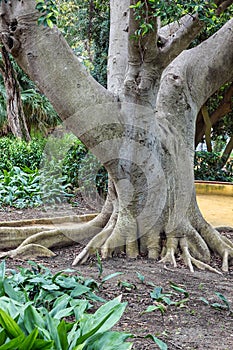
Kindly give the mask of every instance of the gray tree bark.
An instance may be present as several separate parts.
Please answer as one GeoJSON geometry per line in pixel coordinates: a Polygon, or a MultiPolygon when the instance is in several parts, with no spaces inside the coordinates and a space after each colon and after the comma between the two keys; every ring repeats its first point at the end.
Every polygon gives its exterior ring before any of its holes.
{"type": "MultiPolygon", "coordinates": [[[[130,36],[137,26],[128,0],[121,1],[111,0],[111,23],[108,74],[108,91],[99,85],[84,69],[56,28],[51,29],[37,25],[38,13],[35,9],[35,0],[6,2],[1,3],[1,25],[0,32],[5,45],[19,64],[37,84],[42,92],[48,97],[66,125],[78,136],[106,167],[110,176],[110,183],[108,197],[100,215],[81,232],[77,229],[72,237],[85,236],[91,239],[88,245],[75,260],[74,264],[84,262],[92,251],[99,248],[104,258],[110,257],[123,249],[129,257],[135,258],[138,254],[147,253],[150,258],[159,259],[164,263],[170,262],[176,266],[175,255],[178,249],[192,272],[194,266],[211,269],[209,265],[211,251],[218,253],[223,259],[222,269],[227,272],[229,259],[233,258],[233,244],[222,236],[205,221],[199,210],[196,202],[193,177],[194,138],[196,117],[202,105],[221,85],[233,79],[233,23],[232,19],[210,38],[198,46],[190,50],[185,50],[200,31],[203,25],[196,16],[184,16],[179,25],[175,23],[161,29],[159,21],[154,20],[154,31],[149,32],[141,41],[139,46],[130,36]],[[11,29],[12,20],[17,22],[17,26],[13,33],[11,29]]],[[[41,236],[36,235],[30,242],[36,244],[41,241],[41,236]]]]}

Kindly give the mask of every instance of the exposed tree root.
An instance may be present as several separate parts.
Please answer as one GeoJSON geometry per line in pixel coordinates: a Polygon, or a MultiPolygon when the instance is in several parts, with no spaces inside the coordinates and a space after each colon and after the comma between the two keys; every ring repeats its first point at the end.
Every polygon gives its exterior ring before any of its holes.
{"type": "Polygon", "coordinates": [[[32,256],[36,256],[51,257],[56,255],[52,252],[52,251],[41,245],[35,244],[29,244],[25,246],[20,246],[16,249],[1,253],[0,254],[0,258],[8,257],[13,258],[17,256],[22,256],[25,258],[31,258],[32,256]]]}
{"type": "Polygon", "coordinates": [[[178,267],[177,266],[175,255],[176,252],[178,247],[178,239],[171,237],[167,239],[167,243],[165,247],[164,247],[161,256],[162,254],[162,259],[159,261],[162,263],[171,263],[174,267],[178,267]]]}
{"type": "Polygon", "coordinates": [[[229,226],[218,226],[220,227],[215,227],[216,230],[220,232],[233,232],[233,227],[229,226]]]}
{"type": "Polygon", "coordinates": [[[182,238],[180,241],[180,245],[183,253],[183,258],[186,264],[189,268],[191,272],[195,272],[194,271],[193,265],[195,265],[198,269],[205,270],[205,269],[218,274],[222,274],[218,270],[211,267],[210,265],[203,262],[194,258],[190,253],[186,239],[182,238]]]}
{"type": "Polygon", "coordinates": [[[102,231],[92,238],[90,241],[82,251],[75,259],[73,263],[73,267],[74,266],[78,264],[82,264],[85,263],[91,254],[96,250],[101,248],[101,247],[106,241],[111,234],[114,228],[116,222],[117,216],[117,214],[113,213],[109,221],[102,231]]]}
{"type": "Polygon", "coordinates": [[[101,231],[105,223],[105,221],[101,215],[96,216],[96,215],[87,215],[72,217],[72,221],[69,222],[70,217],[63,217],[32,220],[26,220],[11,222],[10,221],[6,227],[4,222],[0,224],[0,249],[10,249],[1,253],[0,254],[1,258],[8,256],[14,257],[18,255],[23,256],[50,256],[54,255],[48,248],[60,247],[70,245],[75,241],[79,241],[92,238],[99,232],[101,231]]]}
{"type": "Polygon", "coordinates": [[[82,264],[86,262],[90,255],[99,249],[103,258],[110,258],[114,255],[123,251],[131,258],[136,258],[139,254],[143,254],[147,253],[149,258],[157,259],[161,257],[160,263],[166,264],[168,263],[177,268],[176,258],[179,253],[192,273],[194,270],[194,266],[201,270],[205,269],[220,274],[221,272],[210,266],[210,252],[217,253],[222,259],[222,271],[227,272],[229,268],[229,260],[233,258],[233,242],[223,236],[200,216],[195,217],[196,226],[187,219],[183,222],[173,231],[167,233],[154,228],[149,232],[138,239],[138,231],[137,221],[128,212],[120,213],[115,210],[112,215],[104,218],[100,214],[97,216],[92,215],[76,217],[53,218],[32,220],[26,220],[7,223],[0,223],[0,229],[1,245],[2,249],[10,248],[10,250],[0,253],[0,258],[8,256],[12,258],[16,256],[26,257],[41,256],[53,256],[54,254],[49,248],[59,247],[73,244],[73,242],[89,239],[90,241],[78,256],[74,260],[73,265],[82,264]]]}

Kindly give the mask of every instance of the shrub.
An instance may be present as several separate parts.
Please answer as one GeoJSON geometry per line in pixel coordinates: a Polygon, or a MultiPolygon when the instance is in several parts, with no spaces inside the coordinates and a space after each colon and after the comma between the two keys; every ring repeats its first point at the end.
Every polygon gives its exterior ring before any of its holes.
{"type": "Polygon", "coordinates": [[[18,139],[6,137],[2,137],[0,140],[0,170],[6,170],[8,171],[14,166],[21,168],[27,167],[33,170],[39,167],[40,162],[42,158],[43,151],[46,141],[44,138],[37,139],[33,139],[32,141],[28,143],[24,141],[18,139]]]}
{"type": "Polygon", "coordinates": [[[17,139],[4,137],[0,139],[0,203],[20,208],[37,206],[43,203],[52,203],[59,202],[64,198],[70,197],[66,190],[75,192],[78,187],[90,192],[97,191],[104,197],[107,192],[107,187],[108,179],[106,170],[78,139],[70,134],[66,134],[61,137],[50,136],[48,139],[41,138],[37,138],[28,143],[17,139]]]}
{"type": "Polygon", "coordinates": [[[22,208],[39,206],[43,204],[53,204],[62,201],[72,195],[65,192],[69,185],[65,176],[61,177],[54,176],[54,169],[45,171],[40,173],[37,169],[33,171],[25,166],[22,170],[18,167],[13,167],[8,171],[4,169],[0,174],[0,205],[5,206],[10,206],[18,208],[22,208]]]}

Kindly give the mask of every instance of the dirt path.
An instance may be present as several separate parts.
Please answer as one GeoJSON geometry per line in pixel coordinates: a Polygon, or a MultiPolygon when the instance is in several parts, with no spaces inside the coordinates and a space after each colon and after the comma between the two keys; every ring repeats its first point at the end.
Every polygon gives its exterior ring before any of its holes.
{"type": "Polygon", "coordinates": [[[200,209],[207,221],[211,223],[214,226],[233,226],[233,198],[232,196],[210,195],[198,194],[197,199],[200,209]]]}

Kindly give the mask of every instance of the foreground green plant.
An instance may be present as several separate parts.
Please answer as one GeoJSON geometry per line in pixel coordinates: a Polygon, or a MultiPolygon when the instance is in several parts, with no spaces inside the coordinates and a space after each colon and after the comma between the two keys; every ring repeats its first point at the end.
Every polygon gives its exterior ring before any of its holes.
{"type": "MultiPolygon", "coordinates": [[[[31,268],[20,268],[18,272],[12,269],[6,275],[6,266],[4,260],[0,265],[0,350],[8,350],[12,349],[25,350],[31,349],[74,350],[129,350],[134,345],[126,340],[135,337],[131,334],[110,330],[118,322],[125,310],[127,303],[121,301],[121,296],[107,302],[94,293],[103,282],[99,283],[92,279],[84,279],[81,275],[74,274],[74,270],[61,271],[53,275],[50,270],[40,265],[30,262],[31,268]],[[92,307],[89,300],[105,303],[94,313],[90,314],[88,310],[92,307]]],[[[148,335],[144,338],[150,338],[163,350],[167,349],[166,344],[153,335],[148,335]]],[[[112,277],[108,275],[106,280],[112,277]]]]}
{"type": "MultiPolygon", "coordinates": [[[[120,296],[104,304],[93,314],[87,314],[87,310],[92,306],[85,297],[92,300],[105,301],[93,294],[93,284],[88,280],[83,279],[82,276],[71,275],[61,272],[54,275],[47,269],[32,263],[33,270],[20,268],[20,272],[12,271],[8,277],[6,273],[5,261],[0,266],[0,324],[2,328],[0,332],[0,349],[17,349],[20,342],[20,349],[24,350],[33,349],[82,349],[107,348],[109,342],[113,345],[112,350],[116,346],[126,350],[132,347],[132,343],[125,343],[125,341],[130,335],[117,332],[108,332],[121,317],[126,307],[127,303],[121,303],[120,296]],[[67,321],[67,317],[71,317],[72,321],[67,321]],[[91,284],[91,288],[87,286],[91,284]]],[[[67,273],[75,272],[70,270],[67,273]]]]}
{"type": "Polygon", "coordinates": [[[222,294],[218,292],[215,292],[215,295],[220,299],[221,303],[211,303],[206,299],[203,297],[200,298],[200,300],[204,302],[206,304],[215,309],[220,311],[223,310],[230,312],[231,315],[233,315],[233,311],[231,307],[231,305],[228,299],[222,294]]]}
{"type": "Polygon", "coordinates": [[[0,349],[19,349],[23,350],[34,349],[50,349],[63,350],[74,349],[78,350],[85,349],[106,349],[111,343],[111,349],[119,348],[126,350],[132,348],[132,343],[126,343],[125,340],[133,335],[116,332],[108,332],[120,318],[125,310],[126,303],[122,303],[119,297],[112,300],[102,306],[92,315],[87,314],[81,305],[77,305],[72,307],[76,314],[75,321],[69,322],[62,318],[68,317],[70,313],[70,308],[60,306],[56,311],[52,310],[49,312],[44,308],[37,310],[33,305],[29,304],[24,305],[19,303],[14,303],[15,311],[7,309],[8,313],[3,309],[4,302],[9,304],[11,301],[3,297],[0,300],[0,324],[2,328],[1,332],[0,349]]]}
{"type": "Polygon", "coordinates": [[[189,293],[183,288],[172,282],[170,282],[170,288],[173,290],[166,293],[163,293],[163,291],[162,287],[155,287],[153,291],[149,294],[153,300],[153,305],[149,305],[145,311],[141,314],[152,312],[156,310],[160,311],[162,315],[166,312],[169,306],[182,307],[189,301],[189,293]]]}

